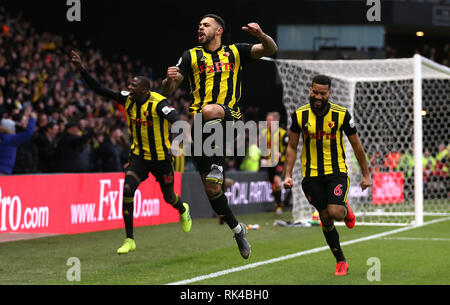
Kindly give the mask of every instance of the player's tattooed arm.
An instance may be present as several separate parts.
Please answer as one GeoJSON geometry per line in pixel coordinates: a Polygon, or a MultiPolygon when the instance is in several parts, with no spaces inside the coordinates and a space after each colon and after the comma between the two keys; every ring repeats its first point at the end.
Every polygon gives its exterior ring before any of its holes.
{"type": "Polygon", "coordinates": [[[258,59],[265,56],[271,56],[275,54],[278,50],[278,48],[275,42],[269,35],[265,34],[257,23],[250,23],[246,26],[242,27],[242,31],[243,30],[258,38],[260,41],[260,43],[253,46],[251,51],[251,55],[250,55],[252,59],[258,59]]]}

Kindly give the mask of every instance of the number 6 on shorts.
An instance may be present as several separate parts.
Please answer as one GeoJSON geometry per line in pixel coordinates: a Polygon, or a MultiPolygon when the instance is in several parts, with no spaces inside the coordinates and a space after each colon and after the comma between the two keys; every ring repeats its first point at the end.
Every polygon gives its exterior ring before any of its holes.
{"type": "Polygon", "coordinates": [[[334,195],[338,196],[338,197],[342,195],[343,191],[342,190],[343,185],[341,184],[337,185],[334,189],[334,195]]]}
{"type": "Polygon", "coordinates": [[[345,204],[345,203],[347,199],[347,193],[349,186],[349,182],[348,177],[336,177],[330,181],[329,188],[329,193],[331,197],[329,199],[329,203],[332,203],[345,204]]]}

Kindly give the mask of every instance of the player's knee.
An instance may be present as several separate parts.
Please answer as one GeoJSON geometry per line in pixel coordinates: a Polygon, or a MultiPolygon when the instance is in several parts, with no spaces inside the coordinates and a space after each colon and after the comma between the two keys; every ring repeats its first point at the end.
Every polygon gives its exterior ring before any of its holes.
{"type": "Polygon", "coordinates": [[[281,178],[278,176],[277,175],[274,179],[273,183],[272,184],[272,190],[275,191],[281,191],[281,178]]]}
{"type": "Polygon", "coordinates": [[[125,179],[124,188],[124,197],[133,197],[135,192],[137,189],[139,185],[139,182],[134,176],[130,175],[126,175],[125,179]]]}
{"type": "Polygon", "coordinates": [[[218,118],[219,118],[223,119],[225,114],[225,113],[222,107],[216,104],[208,104],[210,105],[205,105],[202,109],[202,117],[204,121],[213,119],[218,118]]]}
{"type": "Polygon", "coordinates": [[[206,194],[209,197],[207,198],[211,198],[215,196],[219,193],[220,193],[222,187],[220,184],[216,184],[204,183],[204,187],[206,194]]]}
{"type": "Polygon", "coordinates": [[[319,216],[322,224],[328,226],[333,224],[333,220],[330,214],[329,213],[328,209],[326,209],[324,210],[319,212],[319,216]]]}
{"type": "Polygon", "coordinates": [[[344,206],[334,205],[333,206],[329,206],[328,211],[329,214],[332,219],[335,220],[340,221],[344,219],[345,215],[345,213],[344,206]]]}
{"type": "Polygon", "coordinates": [[[130,197],[134,195],[132,191],[132,187],[128,184],[125,184],[124,187],[124,196],[129,197],[130,197]]]}

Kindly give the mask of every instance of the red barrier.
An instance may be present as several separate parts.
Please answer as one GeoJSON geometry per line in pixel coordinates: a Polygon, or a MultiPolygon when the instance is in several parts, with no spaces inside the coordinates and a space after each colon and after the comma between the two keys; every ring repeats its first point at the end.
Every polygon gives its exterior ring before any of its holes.
{"type": "MultiPolygon", "coordinates": [[[[123,228],[122,206],[124,173],[109,173],[107,174],[70,174],[48,175],[12,176],[0,177],[0,232],[73,234],[79,233],[123,228]]],[[[164,201],[160,188],[154,177],[151,176],[143,182],[135,193],[134,220],[134,226],[155,225],[180,221],[178,211],[164,201]]],[[[180,195],[181,187],[181,173],[175,173],[175,192],[180,195]]]]}
{"type": "Polygon", "coordinates": [[[401,203],[404,199],[404,178],[402,172],[392,172],[384,173],[378,172],[380,173],[373,173],[373,189],[372,204],[378,204],[401,203]]]}

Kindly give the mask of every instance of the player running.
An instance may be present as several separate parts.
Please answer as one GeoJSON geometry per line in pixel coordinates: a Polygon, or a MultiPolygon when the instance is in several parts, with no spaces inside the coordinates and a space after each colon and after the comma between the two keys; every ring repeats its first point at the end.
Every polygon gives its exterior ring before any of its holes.
{"type": "MultiPolygon", "coordinates": [[[[212,128],[222,126],[225,131],[226,121],[236,121],[241,119],[241,114],[239,106],[239,100],[241,96],[242,69],[250,62],[265,56],[270,56],[276,53],[277,47],[272,38],[264,33],[257,23],[251,23],[241,28],[259,39],[260,43],[256,44],[238,43],[226,45],[222,43],[222,38],[225,28],[225,22],[221,17],[213,14],[208,14],[203,17],[198,26],[198,41],[200,45],[184,52],[177,65],[168,68],[167,75],[162,84],[163,92],[167,95],[172,93],[186,78],[189,82],[193,101],[190,108],[191,114],[201,113],[203,126],[207,125],[212,128]]],[[[222,186],[224,179],[223,167],[224,163],[224,156],[215,155],[209,158],[203,151],[201,156],[193,156],[202,179],[204,188],[213,209],[219,216],[223,214],[223,219],[233,231],[241,255],[245,260],[249,257],[251,249],[246,237],[247,230],[245,225],[238,222],[228,205],[227,199],[222,190],[222,186]]],[[[194,141],[199,141],[193,137],[194,141]]]]}
{"type": "Polygon", "coordinates": [[[290,189],[293,185],[292,172],[296,158],[300,134],[302,135],[303,143],[301,158],[303,179],[302,184],[303,191],[310,204],[314,206],[319,213],[324,236],[337,262],[335,275],[346,275],[349,267],[340,245],[339,236],[333,221],[344,221],[348,228],[354,228],[356,218],[347,201],[347,194],[349,186],[349,179],[347,173],[347,165],[345,159],[345,146],[343,140],[343,132],[348,137],[362,172],[362,176],[360,184],[362,191],[372,185],[364,150],[362,146],[353,120],[347,109],[329,101],[331,93],[331,80],[327,76],[319,75],[313,79],[310,91],[310,103],[299,108],[293,113],[286,156],[284,186],[290,189]]]}
{"type": "Polygon", "coordinates": [[[134,194],[141,182],[148,178],[149,172],[153,174],[159,183],[165,200],[179,211],[181,224],[183,232],[190,232],[192,224],[188,204],[182,202],[181,198],[174,192],[174,178],[172,162],[172,158],[169,152],[170,148],[169,133],[169,124],[178,121],[178,116],[174,108],[169,105],[165,97],[155,92],[150,91],[150,83],[147,78],[140,76],[134,77],[128,87],[129,91],[116,92],[103,87],[99,82],[92,77],[83,66],[81,58],[76,52],[72,50],[72,62],[88,85],[93,91],[107,98],[114,100],[125,107],[131,138],[131,143],[129,162],[125,170],[125,180],[123,192],[123,215],[126,234],[126,238],[122,246],[117,250],[117,254],[125,254],[136,249],[136,245],[133,234],[134,194]]]}

